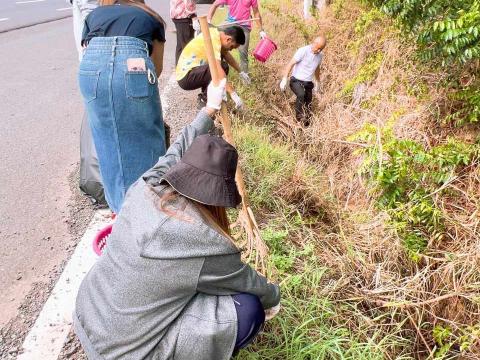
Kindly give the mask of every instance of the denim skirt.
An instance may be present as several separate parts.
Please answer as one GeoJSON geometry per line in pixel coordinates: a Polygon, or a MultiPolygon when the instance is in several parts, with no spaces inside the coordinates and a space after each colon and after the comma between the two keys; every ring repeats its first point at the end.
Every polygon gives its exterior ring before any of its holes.
{"type": "Polygon", "coordinates": [[[90,126],[98,157],[107,203],[116,214],[120,211],[127,190],[143,173],[152,167],[165,152],[165,134],[162,111],[155,68],[148,54],[148,46],[144,41],[131,37],[98,37],[92,39],[85,51],[79,70],[79,85],[87,111],[90,126]],[[132,63],[142,65],[132,69],[132,63]]]}

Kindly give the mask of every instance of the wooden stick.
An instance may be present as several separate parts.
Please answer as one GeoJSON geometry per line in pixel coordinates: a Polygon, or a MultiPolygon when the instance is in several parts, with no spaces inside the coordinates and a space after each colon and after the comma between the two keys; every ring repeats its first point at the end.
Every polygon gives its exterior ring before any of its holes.
{"type": "MultiPolygon", "coordinates": [[[[248,205],[248,198],[242,172],[238,164],[235,178],[238,190],[242,200],[242,210],[243,220],[247,237],[248,250],[250,254],[254,247],[256,251],[256,265],[260,264],[260,269],[263,270],[264,266],[263,258],[266,254],[266,246],[261,239],[259,230],[251,210],[248,205]]],[[[208,62],[213,84],[217,86],[221,80],[217,62],[212,44],[209,27],[206,16],[200,16],[199,20],[206,50],[208,62]]],[[[235,144],[231,128],[231,122],[225,104],[221,105],[220,118],[223,128],[225,140],[235,147],[235,144]]]]}

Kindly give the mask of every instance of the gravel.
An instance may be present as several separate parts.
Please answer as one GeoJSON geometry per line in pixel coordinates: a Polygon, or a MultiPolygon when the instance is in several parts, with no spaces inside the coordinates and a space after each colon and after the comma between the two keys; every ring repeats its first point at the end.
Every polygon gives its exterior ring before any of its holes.
{"type": "MultiPolygon", "coordinates": [[[[18,313],[16,317],[9,321],[0,331],[0,359],[15,359],[21,350],[25,336],[33,325],[44,304],[48,298],[52,289],[60,276],[67,261],[67,259],[49,273],[46,281],[34,283],[31,289],[18,309],[18,313]]],[[[94,212],[97,208],[81,193],[78,187],[79,167],[71,174],[69,178],[70,189],[72,194],[68,204],[68,217],[69,231],[74,241],[65,244],[66,250],[70,257],[85,231],[91,219],[94,212]]]]}

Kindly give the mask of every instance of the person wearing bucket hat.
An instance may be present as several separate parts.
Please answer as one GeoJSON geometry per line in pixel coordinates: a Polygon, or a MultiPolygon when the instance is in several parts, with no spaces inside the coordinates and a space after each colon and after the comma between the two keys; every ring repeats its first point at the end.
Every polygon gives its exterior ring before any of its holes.
{"type": "Polygon", "coordinates": [[[241,261],[241,254],[230,234],[226,208],[236,207],[241,201],[234,179],[238,158],[237,150],[221,138],[209,134],[214,128],[213,115],[220,108],[225,91],[225,80],[217,87],[210,85],[207,90],[207,106],[201,110],[194,121],[183,129],[165,155],[128,190],[123,207],[118,215],[104,252],[80,285],[73,316],[75,330],[89,359],[128,359],[227,360],[235,352],[251,343],[263,326],[264,321],[276,315],[280,308],[280,288],[241,261]]]}

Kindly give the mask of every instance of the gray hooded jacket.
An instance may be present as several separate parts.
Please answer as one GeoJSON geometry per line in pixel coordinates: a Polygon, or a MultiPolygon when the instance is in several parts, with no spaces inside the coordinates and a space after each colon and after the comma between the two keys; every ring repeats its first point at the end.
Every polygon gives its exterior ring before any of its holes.
{"type": "Polygon", "coordinates": [[[279,288],[241,261],[239,249],[227,238],[212,228],[190,200],[180,196],[167,206],[186,218],[171,217],[159,210],[157,202],[160,196],[172,188],[162,182],[162,175],[180,159],[195,137],[209,132],[213,127],[213,120],[204,112],[200,112],[195,120],[183,130],[163,158],[128,190],[122,210],[117,218],[104,253],[86,276],[80,287],[74,314],[75,330],[89,359],[130,359],[221,360],[230,358],[235,344],[237,329],[236,311],[231,295],[240,292],[258,295],[265,309],[277,305],[280,300],[279,288]]]}

